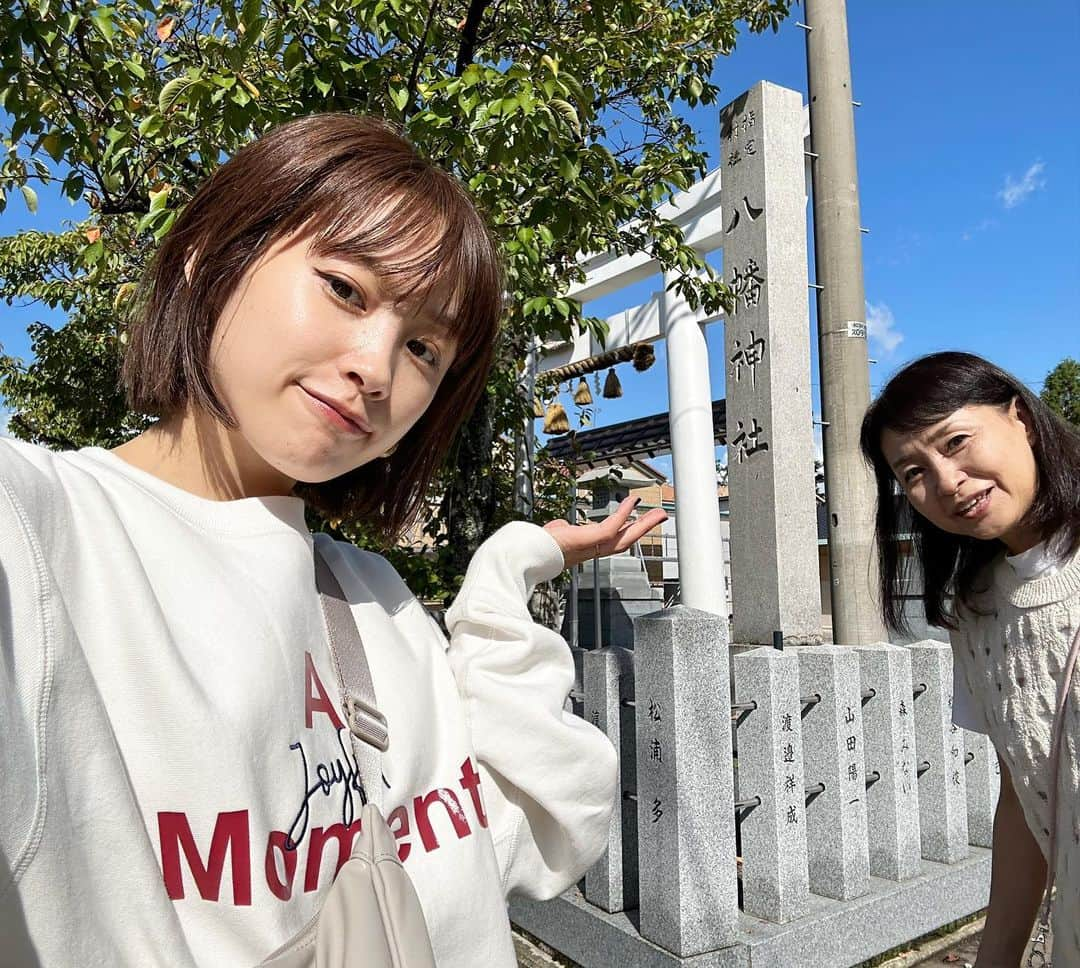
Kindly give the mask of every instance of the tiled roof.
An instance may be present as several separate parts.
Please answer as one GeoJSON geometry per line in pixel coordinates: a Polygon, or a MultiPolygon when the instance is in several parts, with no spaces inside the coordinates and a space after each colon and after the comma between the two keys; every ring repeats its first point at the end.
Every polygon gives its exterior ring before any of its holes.
{"type": "MultiPolygon", "coordinates": [[[[623,460],[658,457],[671,453],[669,417],[667,412],[583,432],[574,432],[547,440],[548,451],[552,457],[580,467],[595,467],[623,460]]],[[[726,444],[726,401],[722,399],[712,403],[714,438],[717,445],[726,444]]]]}

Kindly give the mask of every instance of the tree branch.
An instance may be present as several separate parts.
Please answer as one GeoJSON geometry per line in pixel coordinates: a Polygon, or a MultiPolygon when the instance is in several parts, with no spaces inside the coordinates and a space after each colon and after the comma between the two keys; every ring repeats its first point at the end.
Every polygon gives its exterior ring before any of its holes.
{"type": "Polygon", "coordinates": [[[473,61],[475,56],[478,44],[479,28],[484,14],[494,0],[471,0],[463,27],[463,36],[455,66],[455,76],[460,76],[473,61]]]}
{"type": "MultiPolygon", "coordinates": [[[[89,132],[77,105],[68,89],[68,85],[54,64],[38,32],[37,26],[31,21],[32,29],[30,33],[33,46],[37,51],[55,85],[52,92],[67,102],[72,113],[69,117],[72,127],[82,135],[88,138],[89,132]]],[[[105,187],[103,175],[94,160],[87,160],[87,166],[97,180],[103,198],[109,199],[109,193],[105,187]]],[[[31,18],[24,1],[22,5],[25,17],[31,18]]]]}
{"type": "Polygon", "coordinates": [[[407,119],[411,108],[414,104],[417,94],[417,85],[420,66],[426,51],[427,39],[433,22],[439,7],[440,0],[432,0],[423,30],[414,57],[407,90],[408,98],[403,111],[403,119],[407,119]]]}

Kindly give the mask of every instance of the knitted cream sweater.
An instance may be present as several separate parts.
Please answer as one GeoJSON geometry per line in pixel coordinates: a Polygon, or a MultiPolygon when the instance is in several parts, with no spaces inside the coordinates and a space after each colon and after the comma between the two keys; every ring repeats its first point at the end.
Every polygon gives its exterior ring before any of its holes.
{"type": "MultiPolygon", "coordinates": [[[[954,674],[964,677],[989,737],[1007,766],[1028,824],[1045,857],[1049,848],[1050,816],[1048,794],[1052,774],[1049,756],[1058,685],[1072,640],[1080,624],[1080,555],[1069,556],[1060,572],[1023,581],[1002,557],[989,567],[989,585],[973,602],[976,610],[960,609],[960,631],[953,633],[954,674]]],[[[1065,717],[1058,794],[1057,867],[1053,963],[1056,968],[1080,968],[1080,668],[1073,674],[1065,717]]]]}

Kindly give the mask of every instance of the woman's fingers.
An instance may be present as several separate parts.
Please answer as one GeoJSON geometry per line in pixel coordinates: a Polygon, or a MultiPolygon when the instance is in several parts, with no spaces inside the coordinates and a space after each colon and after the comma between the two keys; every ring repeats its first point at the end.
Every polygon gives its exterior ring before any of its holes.
{"type": "Polygon", "coordinates": [[[621,532],[627,527],[631,515],[642,499],[634,497],[628,497],[621,502],[615,511],[601,522],[599,522],[599,526],[607,539],[616,540],[621,532]]]}
{"type": "Polygon", "coordinates": [[[629,548],[651,530],[661,524],[667,519],[667,513],[660,509],[653,509],[639,519],[628,523],[605,543],[601,545],[601,554],[608,554],[619,553],[629,548]]]}
{"type": "Polygon", "coordinates": [[[667,519],[667,514],[661,509],[654,509],[633,522],[629,517],[640,502],[640,498],[626,498],[614,512],[602,521],[575,526],[562,519],[550,522],[545,527],[561,547],[567,567],[598,557],[619,553],[626,550],[647,533],[667,519]]]}
{"type": "Polygon", "coordinates": [[[620,552],[626,550],[639,540],[650,531],[664,522],[668,516],[666,512],[661,509],[652,509],[640,518],[630,523],[619,533],[616,550],[620,552]]]}

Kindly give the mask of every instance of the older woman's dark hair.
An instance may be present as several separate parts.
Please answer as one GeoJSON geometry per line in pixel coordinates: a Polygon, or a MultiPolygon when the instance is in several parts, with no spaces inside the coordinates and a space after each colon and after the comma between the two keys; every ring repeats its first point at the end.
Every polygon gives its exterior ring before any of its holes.
{"type": "Polygon", "coordinates": [[[1036,496],[1022,524],[1047,538],[1055,538],[1055,549],[1070,555],[1080,547],[1080,434],[1052,411],[1017,378],[980,357],[962,352],[941,352],[918,359],[896,374],[866,412],[861,429],[861,452],[874,469],[877,491],[876,533],[880,568],[882,611],[887,626],[899,632],[909,632],[898,583],[909,578],[911,565],[899,553],[897,537],[909,532],[923,580],[923,606],[928,624],[956,628],[956,601],[970,608],[980,572],[1002,549],[1001,543],[947,533],[914,511],[904,497],[882,450],[882,432],[887,429],[901,433],[924,430],[967,405],[1007,407],[1015,400],[1030,415],[1032,448],[1038,474],[1036,496]]]}
{"type": "Polygon", "coordinates": [[[503,307],[503,270],[494,241],[468,194],[454,178],[425,159],[393,127],[377,119],[325,113],[286,122],[244,148],[212,174],[186,206],[149,267],[145,298],[131,326],[122,374],[133,410],[166,417],[193,405],[231,426],[236,425],[213,385],[208,359],[213,332],[221,311],[246,272],[268,248],[296,231],[304,234],[316,255],[341,257],[371,264],[389,295],[421,306],[436,292],[457,353],[428,409],[391,455],[326,483],[296,485],[303,499],[330,519],[361,520],[386,540],[404,531],[422,505],[428,484],[485,387],[503,307]]]}

